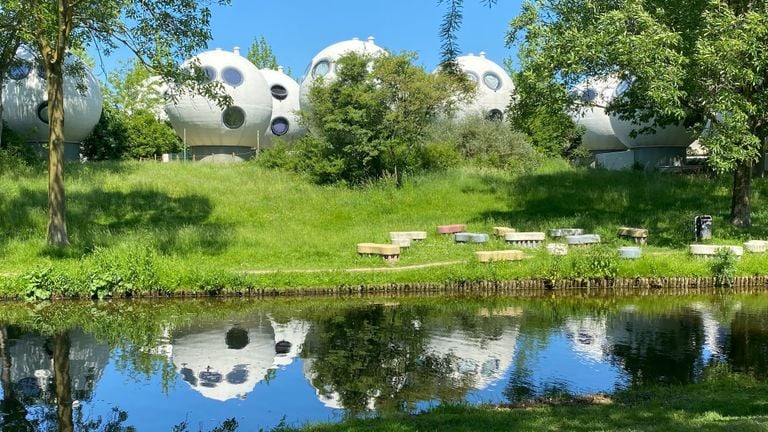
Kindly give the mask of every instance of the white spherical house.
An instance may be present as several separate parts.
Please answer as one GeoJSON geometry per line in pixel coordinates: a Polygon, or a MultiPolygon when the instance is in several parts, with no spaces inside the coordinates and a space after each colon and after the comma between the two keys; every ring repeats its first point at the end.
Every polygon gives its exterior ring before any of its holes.
{"type": "Polygon", "coordinates": [[[591,78],[580,83],[572,90],[572,94],[580,101],[579,108],[570,114],[576,124],[584,126],[585,131],[582,137],[582,145],[591,152],[607,152],[624,151],[628,149],[617,136],[612,125],[611,118],[604,110],[613,99],[616,89],[620,82],[618,79],[591,78]]]}
{"type": "Polygon", "coordinates": [[[277,137],[288,140],[298,138],[306,133],[306,129],[303,125],[299,124],[299,118],[297,112],[300,108],[299,96],[300,90],[299,84],[289,76],[282,71],[282,67],[277,70],[265,69],[261,69],[262,74],[266,80],[272,96],[272,117],[269,128],[260,141],[261,148],[271,146],[275,137],[277,137]]]}
{"type": "Polygon", "coordinates": [[[195,63],[204,70],[210,80],[218,80],[223,86],[224,90],[232,99],[232,105],[222,110],[215,102],[203,96],[183,92],[170,99],[166,106],[166,112],[173,127],[177,133],[185,142],[194,160],[209,161],[241,161],[252,156],[256,148],[259,137],[264,135],[268,128],[272,113],[272,98],[266,81],[260,71],[248,60],[240,55],[236,47],[233,53],[219,49],[202,53],[182,65],[188,67],[195,63]]]}
{"type": "Polygon", "coordinates": [[[514,85],[512,79],[502,67],[487,58],[483,51],[479,56],[471,55],[458,57],[456,60],[460,68],[470,80],[476,83],[476,93],[473,98],[459,105],[455,118],[459,120],[472,116],[480,116],[492,120],[502,120],[507,107],[511,101],[514,91],[514,85]]]}
{"type": "Polygon", "coordinates": [[[308,96],[311,86],[318,78],[322,77],[326,82],[331,81],[337,77],[337,60],[345,54],[354,53],[373,56],[387,55],[387,51],[377,45],[376,46],[374,37],[369,37],[366,41],[362,41],[357,38],[336,43],[320,51],[310,62],[304,74],[300,87],[300,103],[302,111],[311,109],[308,96]]]}
{"type": "MultiPolygon", "coordinates": [[[[38,148],[43,157],[47,157],[47,151],[43,151],[42,145],[49,142],[48,111],[48,87],[44,66],[38,63],[34,55],[24,46],[17,51],[17,64],[9,69],[2,92],[3,108],[3,118],[10,128],[22,136],[32,145],[38,148]]],[[[73,55],[68,55],[65,60],[65,73],[68,68],[84,72],[82,78],[74,71],[64,78],[64,111],[65,159],[78,161],[81,142],[90,135],[101,116],[103,100],[98,82],[87,66],[80,59],[73,55]]]]}

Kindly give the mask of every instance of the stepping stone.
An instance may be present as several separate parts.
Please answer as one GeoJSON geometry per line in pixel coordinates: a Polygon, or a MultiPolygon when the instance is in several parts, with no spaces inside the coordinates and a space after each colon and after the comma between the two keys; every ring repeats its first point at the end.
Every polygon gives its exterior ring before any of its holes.
{"type": "Polygon", "coordinates": [[[719,249],[724,248],[729,248],[733,251],[736,256],[742,256],[744,251],[743,247],[739,246],[721,245],[709,245],[693,244],[689,246],[689,250],[692,255],[699,256],[714,256],[719,249]]]}
{"type": "Polygon", "coordinates": [[[454,224],[452,225],[443,225],[437,226],[437,233],[442,234],[453,234],[467,231],[466,230],[466,224],[454,224]]]}
{"type": "Polygon", "coordinates": [[[524,255],[522,251],[518,250],[501,250],[499,251],[481,251],[475,252],[475,255],[478,260],[479,261],[484,263],[496,261],[519,261],[524,259],[524,255]]]}
{"type": "Polygon", "coordinates": [[[558,238],[567,236],[584,235],[584,229],[574,228],[559,228],[557,229],[549,229],[549,236],[553,238],[558,238]]]}
{"type": "Polygon", "coordinates": [[[641,256],[641,249],[638,247],[630,246],[628,247],[619,247],[618,251],[620,258],[629,259],[639,259],[641,256]]]}
{"type": "Polygon", "coordinates": [[[594,234],[584,234],[582,235],[573,235],[565,236],[566,243],[570,246],[583,246],[588,245],[599,244],[601,241],[600,235],[594,234]]]}
{"type": "Polygon", "coordinates": [[[541,232],[517,232],[515,233],[507,233],[504,237],[507,242],[514,245],[521,247],[529,247],[527,248],[537,247],[542,245],[545,238],[545,233],[541,232]]]}
{"type": "Polygon", "coordinates": [[[567,244],[559,243],[551,243],[546,246],[547,251],[550,255],[557,256],[563,256],[567,255],[568,249],[567,244]]]}
{"type": "Polygon", "coordinates": [[[394,241],[395,238],[407,238],[411,240],[423,240],[427,238],[427,232],[423,231],[405,231],[401,232],[390,232],[389,234],[391,239],[394,241]]]}
{"type": "Polygon", "coordinates": [[[617,234],[621,238],[632,240],[636,243],[643,245],[647,244],[648,233],[648,229],[625,227],[620,227],[617,234]]]}
{"type": "Polygon", "coordinates": [[[517,231],[513,228],[507,227],[493,227],[494,235],[502,237],[507,234],[516,232],[517,231]]]}
{"type": "Polygon", "coordinates": [[[751,253],[765,253],[768,249],[768,241],[758,240],[751,240],[744,243],[744,249],[751,253]]]}
{"type": "Polygon", "coordinates": [[[472,233],[455,233],[454,238],[455,242],[462,243],[484,243],[488,241],[488,234],[472,233]]]}
{"type": "Polygon", "coordinates": [[[389,262],[396,262],[399,260],[400,252],[400,246],[391,244],[363,243],[357,243],[357,253],[363,256],[380,256],[389,262]]]}

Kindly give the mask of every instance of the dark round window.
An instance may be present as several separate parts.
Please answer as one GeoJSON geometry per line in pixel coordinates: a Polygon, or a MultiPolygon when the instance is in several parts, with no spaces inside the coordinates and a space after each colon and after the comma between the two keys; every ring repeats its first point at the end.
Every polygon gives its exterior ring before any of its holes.
{"type": "Polygon", "coordinates": [[[203,70],[205,72],[207,79],[207,83],[216,79],[216,71],[213,67],[209,66],[205,66],[204,65],[203,70]]]}
{"type": "Polygon", "coordinates": [[[324,76],[330,72],[331,66],[329,60],[320,60],[314,67],[312,71],[313,77],[320,77],[324,76]]]}
{"type": "Polygon", "coordinates": [[[37,111],[37,115],[39,120],[46,124],[50,123],[49,122],[48,105],[48,101],[44,101],[38,106],[37,111]]]}
{"type": "Polygon", "coordinates": [[[271,132],[276,136],[282,136],[288,133],[290,126],[288,120],[283,117],[277,117],[272,121],[271,126],[271,132]]]}
{"type": "Polygon", "coordinates": [[[288,97],[288,93],[287,89],[283,86],[279,84],[276,84],[271,87],[271,93],[274,98],[280,100],[284,100],[288,97]]]}
{"type": "Polygon", "coordinates": [[[26,78],[30,73],[32,69],[32,64],[26,61],[21,61],[11,66],[8,70],[7,75],[10,79],[17,80],[21,80],[26,78]]]}
{"type": "Polygon", "coordinates": [[[503,113],[501,110],[497,109],[493,109],[489,111],[487,115],[487,119],[491,121],[502,121],[503,119],[503,113]]]}
{"type": "Polygon", "coordinates": [[[586,102],[592,102],[596,99],[598,95],[598,91],[595,89],[590,87],[585,90],[581,93],[581,99],[586,102]]]}
{"type": "Polygon", "coordinates": [[[222,80],[226,83],[234,87],[236,87],[242,84],[244,79],[242,73],[237,69],[233,67],[226,67],[221,71],[222,80]]]}
{"type": "Polygon", "coordinates": [[[232,106],[225,109],[222,115],[222,119],[224,124],[227,128],[234,129],[238,129],[244,124],[245,120],[245,113],[242,108],[236,106],[232,106]]]}
{"type": "Polygon", "coordinates": [[[483,81],[488,88],[495,91],[500,89],[502,85],[501,78],[493,72],[489,72],[483,75],[483,81]]]}

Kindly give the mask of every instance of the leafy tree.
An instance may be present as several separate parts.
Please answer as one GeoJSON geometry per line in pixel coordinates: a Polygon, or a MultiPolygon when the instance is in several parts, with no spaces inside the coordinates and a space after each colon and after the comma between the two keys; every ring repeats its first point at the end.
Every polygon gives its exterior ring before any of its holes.
{"type": "Polygon", "coordinates": [[[127,2],[119,0],[28,0],[24,1],[3,1],[3,10],[12,13],[28,12],[30,18],[18,22],[21,36],[33,41],[42,59],[48,84],[49,118],[49,158],[48,203],[49,209],[48,244],[58,246],[69,245],[65,215],[65,197],[63,159],[64,151],[64,100],[63,95],[64,61],[68,51],[81,48],[88,43],[93,43],[108,53],[120,46],[126,46],[142,61],[159,74],[187,84],[226,105],[229,100],[219,92],[220,86],[203,84],[203,73],[197,67],[192,73],[181,71],[174,59],[191,57],[196,51],[204,47],[210,38],[209,23],[211,14],[208,6],[212,3],[228,4],[230,0],[140,0],[127,2]]]}
{"type": "MultiPolygon", "coordinates": [[[[260,69],[266,69],[277,70],[280,66],[272,49],[263,36],[259,38],[255,38],[247,54],[248,60],[260,69]]],[[[284,71],[287,75],[291,75],[290,67],[284,71]]]]}
{"type": "Polygon", "coordinates": [[[82,155],[88,159],[95,160],[120,159],[128,152],[128,136],[129,132],[123,115],[114,107],[110,104],[105,104],[99,121],[90,136],[83,141],[82,146],[82,155]]]}
{"type": "Polygon", "coordinates": [[[135,158],[146,158],[151,157],[165,153],[170,153],[179,152],[181,145],[181,140],[172,128],[167,124],[157,119],[154,113],[146,110],[140,110],[130,114],[126,119],[126,124],[128,132],[128,156],[135,158]]]}
{"type": "Polygon", "coordinates": [[[134,59],[130,64],[110,74],[107,79],[109,85],[104,87],[103,92],[106,104],[112,105],[120,111],[131,113],[142,110],[156,112],[162,110],[165,103],[165,97],[160,93],[160,89],[163,85],[162,79],[158,77],[153,77],[149,68],[138,59],[134,59]]]}
{"type": "Polygon", "coordinates": [[[373,59],[353,53],[341,57],[338,62],[338,77],[332,82],[317,81],[310,90],[309,98],[313,109],[301,113],[303,120],[314,133],[298,141],[299,169],[306,172],[319,183],[344,182],[356,184],[389,175],[395,176],[399,184],[404,172],[419,170],[419,158],[429,125],[439,114],[450,111],[455,101],[452,96],[459,92],[467,92],[464,82],[443,74],[429,74],[411,63],[415,56],[407,53],[394,56],[383,56],[373,59]]]}
{"type": "MultiPolygon", "coordinates": [[[[16,52],[23,41],[21,32],[19,30],[19,25],[26,17],[27,9],[23,7],[22,0],[8,0],[8,6],[4,7],[0,7],[0,91],[2,91],[7,72],[11,67],[15,65],[15,58],[16,52]]],[[[3,110],[3,101],[0,97],[0,118],[2,118],[3,110]]],[[[0,136],[0,146],[3,140],[0,136]]]]}

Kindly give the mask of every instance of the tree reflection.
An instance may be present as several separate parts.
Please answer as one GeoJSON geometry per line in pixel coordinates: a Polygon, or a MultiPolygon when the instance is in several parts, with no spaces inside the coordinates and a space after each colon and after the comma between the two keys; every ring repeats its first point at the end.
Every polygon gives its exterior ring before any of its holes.
{"type": "Polygon", "coordinates": [[[726,346],[727,356],[732,367],[735,371],[752,373],[761,378],[768,377],[768,315],[760,313],[737,311],[731,323],[731,334],[726,346]]]}
{"type": "Polygon", "coordinates": [[[20,401],[14,388],[11,376],[12,360],[8,346],[8,328],[4,326],[0,328],[0,358],[2,362],[2,370],[0,373],[0,380],[2,383],[3,399],[0,403],[0,427],[3,432],[28,431],[34,431],[36,426],[26,419],[27,414],[27,410],[24,404],[20,401]]]}

